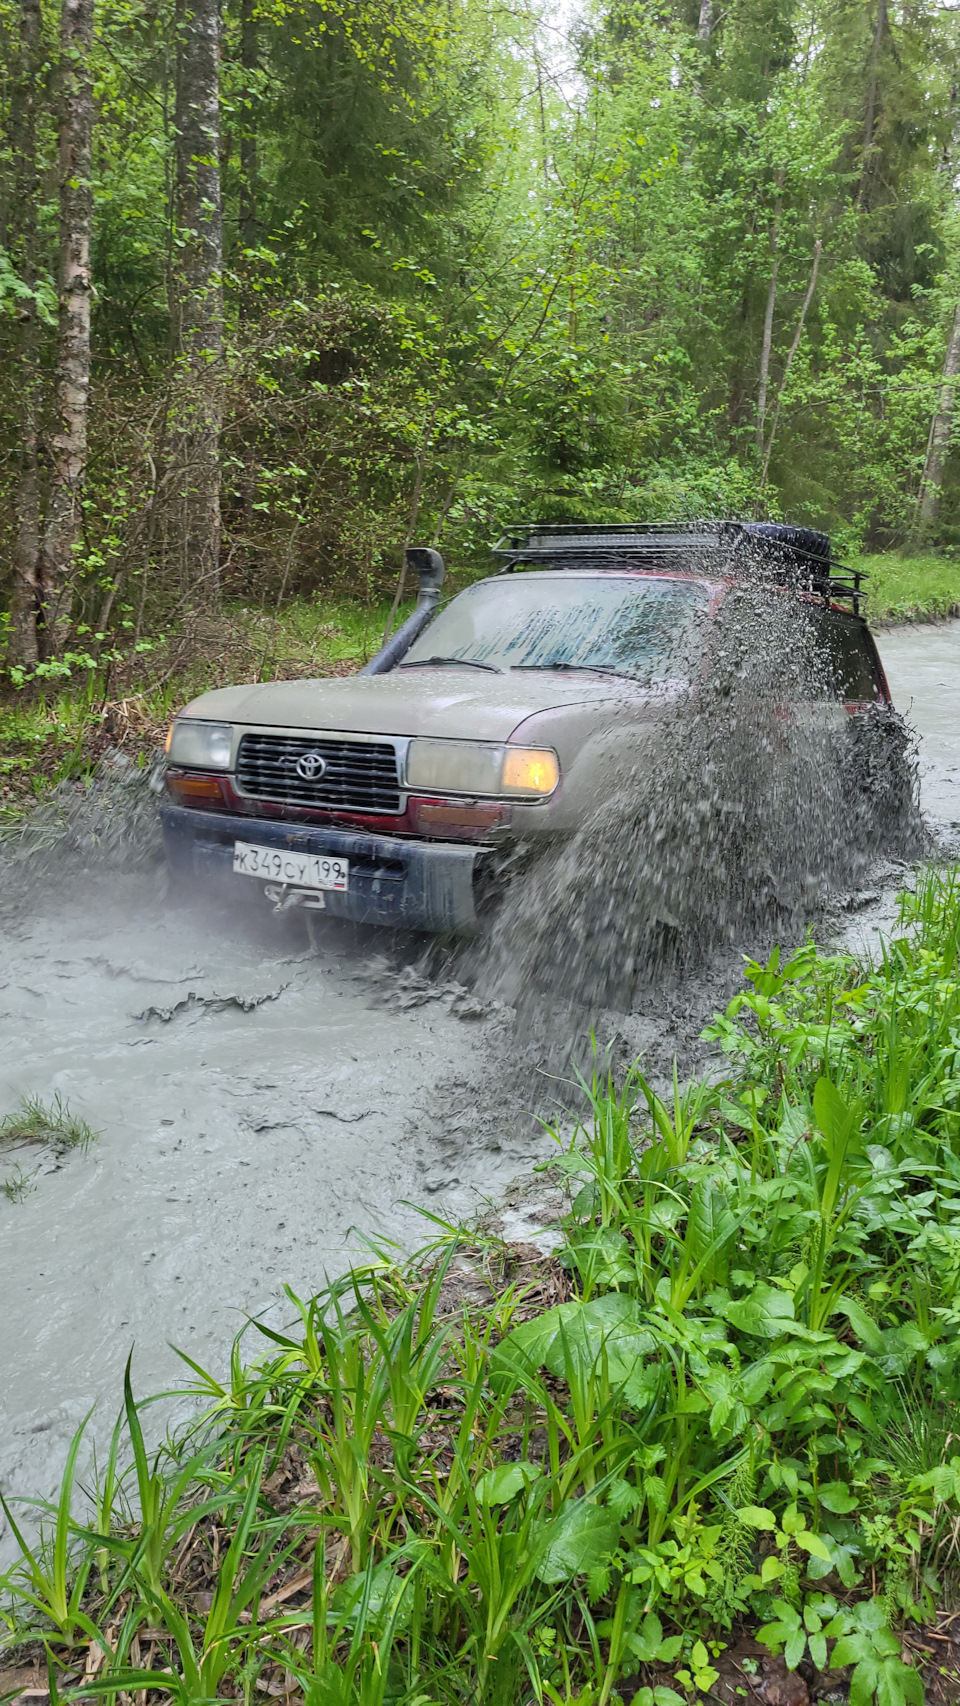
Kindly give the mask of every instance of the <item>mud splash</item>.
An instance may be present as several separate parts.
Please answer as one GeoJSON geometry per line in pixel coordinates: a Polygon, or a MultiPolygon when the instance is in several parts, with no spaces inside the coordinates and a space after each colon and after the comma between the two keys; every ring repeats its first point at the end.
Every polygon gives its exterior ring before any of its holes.
{"type": "Polygon", "coordinates": [[[791,939],[832,892],[856,886],[878,856],[915,857],[923,846],[912,742],[899,716],[882,711],[853,720],[828,692],[828,664],[813,613],[799,620],[794,602],[751,589],[726,600],[720,619],[693,641],[694,655],[712,660],[691,691],[668,701],[615,799],[606,802],[571,840],[542,859],[512,891],[480,957],[478,988],[512,1003],[535,1033],[578,1025],[606,1007],[629,1013],[636,1003],[698,974],[735,948],[757,953],[775,939],[791,939]]]}

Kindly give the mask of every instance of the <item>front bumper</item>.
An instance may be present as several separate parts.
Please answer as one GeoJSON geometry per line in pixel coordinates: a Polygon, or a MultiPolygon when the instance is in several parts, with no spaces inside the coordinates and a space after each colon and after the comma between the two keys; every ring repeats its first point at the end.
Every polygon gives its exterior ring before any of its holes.
{"type": "Polygon", "coordinates": [[[324,893],[325,910],[331,915],[365,923],[444,933],[475,934],[479,926],[474,901],[474,869],[480,850],[474,846],[412,840],[289,822],[267,822],[245,816],[192,810],[180,806],[162,805],[161,816],[167,860],[173,870],[192,877],[220,879],[252,893],[253,879],[233,874],[233,844],[238,839],[273,848],[317,854],[337,854],[350,860],[349,891],[324,893]]]}

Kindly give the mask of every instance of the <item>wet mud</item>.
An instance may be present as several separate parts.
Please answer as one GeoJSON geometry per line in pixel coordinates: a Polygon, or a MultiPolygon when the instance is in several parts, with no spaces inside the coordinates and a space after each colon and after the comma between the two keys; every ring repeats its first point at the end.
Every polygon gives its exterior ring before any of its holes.
{"type": "MultiPolygon", "coordinates": [[[[480,1038],[489,1027],[461,985],[440,986],[370,956],[370,941],[336,929],[314,941],[265,910],[197,909],[164,895],[157,872],[49,879],[26,917],[5,909],[0,987],[0,1115],[15,1108],[22,1096],[61,1097],[100,1135],[85,1154],[17,1153],[30,1187],[21,1201],[0,1200],[0,1488],[47,1497],[57,1485],[67,1441],[91,1405],[100,1404],[99,1435],[112,1424],[131,1347],[137,1393],[157,1392],[186,1373],[167,1341],[219,1370],[245,1315],[289,1313],[283,1284],[308,1297],[372,1240],[424,1243],[432,1230],[412,1204],[456,1220],[474,1215],[526,1164],[537,1137],[473,1153],[457,1137],[470,1128],[489,1063],[480,1038]]],[[[0,1179],[13,1170],[13,1157],[0,1155],[0,1179]]]]}
{"type": "MultiPolygon", "coordinates": [[[[549,1241],[549,1212],[521,1181],[553,1148],[535,1113],[565,1115],[574,1060],[516,1026],[513,991],[476,977],[476,957],[455,956],[445,964],[416,945],[323,922],[275,918],[261,903],[198,906],[167,890],[157,861],[149,793],[122,774],[104,782],[108,836],[95,803],[47,808],[40,835],[19,849],[2,874],[0,990],[0,1116],[26,1096],[61,1097],[100,1134],[87,1153],[64,1156],[37,1149],[21,1161],[32,1186],[20,1202],[0,1201],[0,1485],[7,1494],[51,1496],[58,1485],[68,1439],[95,1404],[91,1438],[108,1438],[132,1346],[135,1391],[156,1392],[185,1375],[170,1343],[220,1372],[245,1316],[287,1319],[284,1284],[308,1296],[374,1239],[413,1248],[434,1230],[413,1205],[451,1222],[487,1211],[507,1237],[549,1241]],[[133,814],[110,811],[111,787],[136,797],[133,814]]],[[[960,853],[960,623],[879,636],[895,700],[919,730],[922,799],[944,848],[960,853]]],[[[614,1060],[643,1057],[652,1076],[702,1063],[701,1025],[738,981],[741,943],[726,941],[693,979],[655,980],[618,1007],[616,987],[596,991],[599,1039],[614,1060]]],[[[889,860],[858,871],[821,921],[836,939],[870,945],[891,915],[891,896],[909,874],[909,864],[889,860]]],[[[11,1556],[11,1536],[0,1531],[0,1565],[11,1556]]]]}

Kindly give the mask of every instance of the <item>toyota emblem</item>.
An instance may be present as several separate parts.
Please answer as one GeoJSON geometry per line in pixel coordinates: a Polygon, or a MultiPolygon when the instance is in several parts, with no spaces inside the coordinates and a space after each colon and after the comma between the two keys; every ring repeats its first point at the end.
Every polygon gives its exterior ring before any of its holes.
{"type": "Polygon", "coordinates": [[[312,781],[320,779],[323,775],[327,767],[327,762],[321,753],[317,751],[308,751],[300,756],[296,762],[295,768],[298,776],[305,781],[312,781]]]}

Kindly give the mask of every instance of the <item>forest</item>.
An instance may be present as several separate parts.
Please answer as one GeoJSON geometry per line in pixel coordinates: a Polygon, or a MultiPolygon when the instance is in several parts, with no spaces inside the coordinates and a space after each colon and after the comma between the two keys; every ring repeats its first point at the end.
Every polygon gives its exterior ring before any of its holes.
{"type": "Polygon", "coordinates": [[[954,388],[960,364],[960,12],[928,0],[603,0],[554,14],[527,0],[224,0],[7,0],[0,7],[0,593],[8,686],[94,668],[106,655],[121,669],[192,615],[326,596],[374,603],[396,592],[406,542],[439,542],[455,569],[473,573],[506,519],[644,519],[726,514],[782,516],[828,529],[846,552],[952,550],[960,544],[960,462],[954,446],[954,388]]]}

